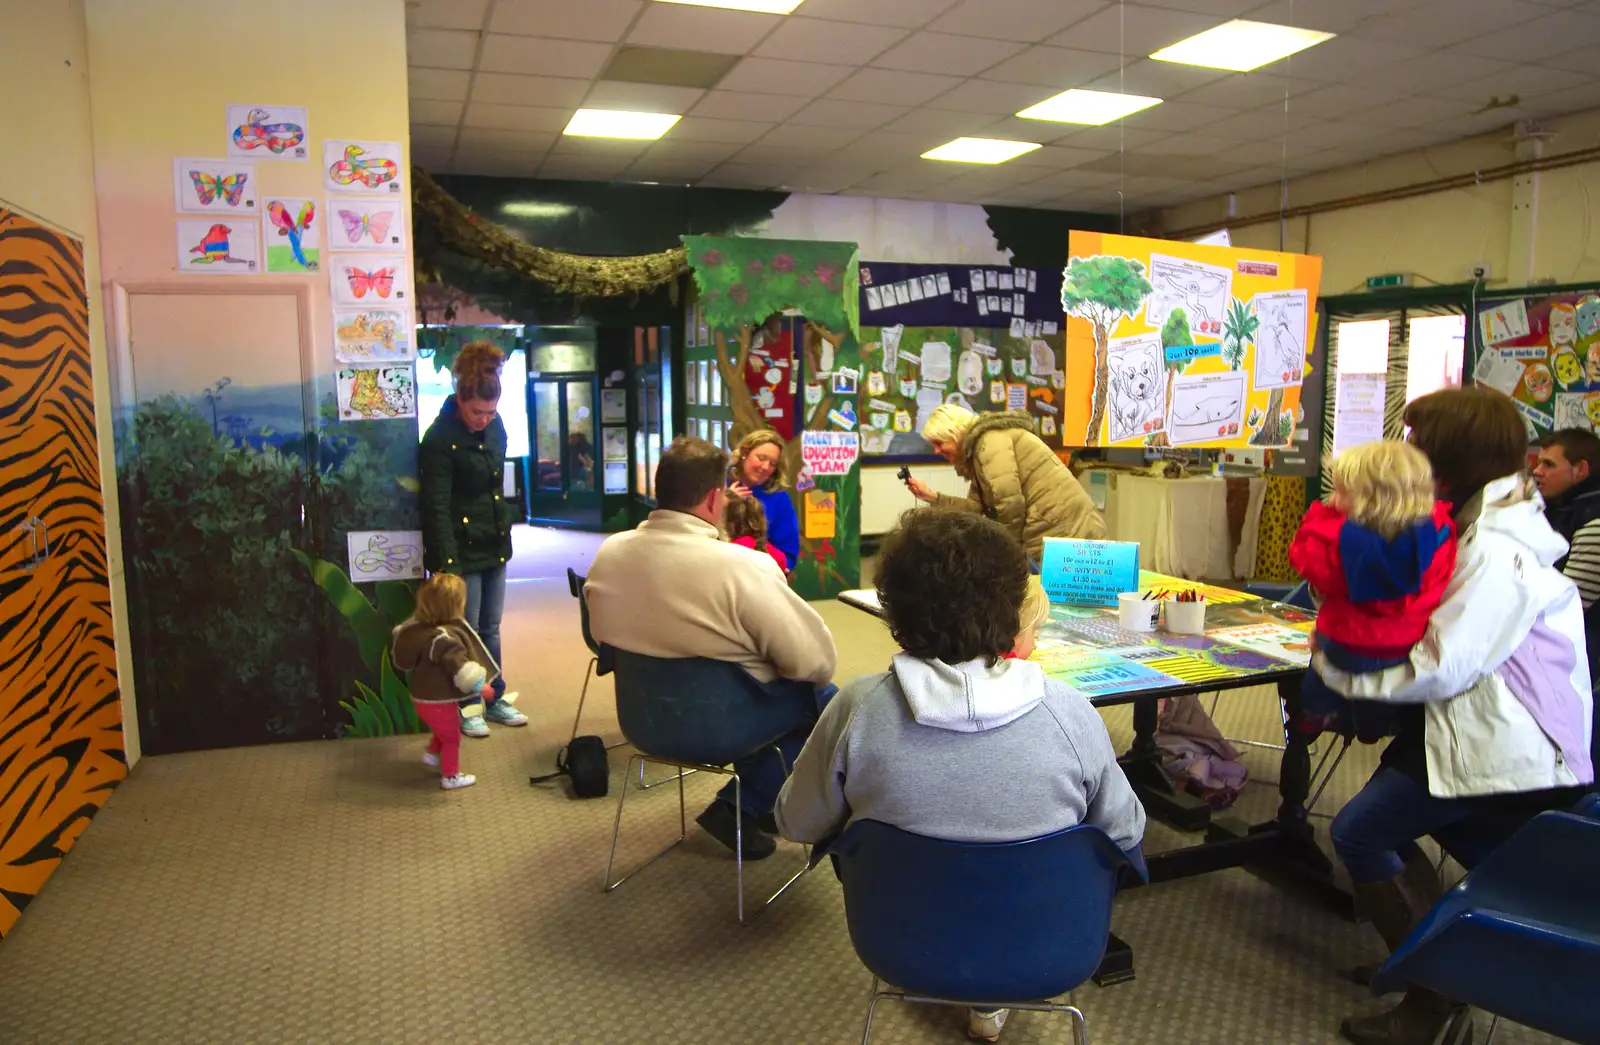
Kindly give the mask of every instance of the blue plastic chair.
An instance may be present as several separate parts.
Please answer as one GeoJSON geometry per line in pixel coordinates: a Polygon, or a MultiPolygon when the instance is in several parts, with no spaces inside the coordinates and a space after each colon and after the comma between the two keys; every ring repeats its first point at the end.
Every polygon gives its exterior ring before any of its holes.
{"type": "MultiPolygon", "coordinates": [[[[794,728],[793,708],[785,698],[764,688],[737,664],[702,658],[658,658],[604,646],[601,658],[613,661],[618,719],[623,735],[634,748],[622,778],[627,781],[637,761],[642,785],[645,762],[653,762],[677,769],[681,831],[674,841],[616,881],[611,878],[628,786],[620,788],[612,841],[606,869],[604,891],[611,892],[687,838],[687,819],[683,777],[695,771],[733,777],[736,807],[740,807],[741,778],[727,764],[771,745],[794,728]]],[[[736,819],[737,914],[740,923],[745,925],[741,818],[736,819]]],[[[758,914],[806,872],[805,864],[757,909],[758,914]]],[[[797,685],[792,699],[815,701],[813,690],[797,685]]]]}
{"type": "Polygon", "coordinates": [[[1083,824],[1032,840],[992,844],[959,843],[920,836],[877,821],[863,820],[851,824],[829,850],[838,860],[849,933],[858,956],[874,977],[862,1041],[869,1042],[876,1005],[886,997],[911,1003],[968,1005],[983,1009],[1008,1008],[1067,1013],[1073,1017],[1074,1041],[1087,1045],[1086,1019],[1074,1004],[1051,1001],[1090,979],[1104,956],[1119,873],[1129,862],[1104,832],[1083,824]],[[898,986],[899,990],[880,990],[880,981],[898,986]]]}
{"type": "Polygon", "coordinates": [[[1583,1045],[1600,1045],[1600,1009],[1592,993],[1600,978],[1600,910],[1595,883],[1600,864],[1600,823],[1568,812],[1543,812],[1492,853],[1441,899],[1372,979],[1373,991],[1382,994],[1416,984],[1495,1015],[1485,1045],[1490,1045],[1500,1016],[1583,1045]]]}
{"type": "Polygon", "coordinates": [[[1590,793],[1582,798],[1572,811],[1577,815],[1592,820],[1600,820],[1600,793],[1590,793]]]}

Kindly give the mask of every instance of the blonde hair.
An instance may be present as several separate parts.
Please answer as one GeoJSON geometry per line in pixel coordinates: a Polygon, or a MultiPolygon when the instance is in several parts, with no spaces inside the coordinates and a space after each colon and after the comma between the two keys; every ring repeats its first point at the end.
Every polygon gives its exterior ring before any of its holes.
{"type": "Polygon", "coordinates": [[[1434,477],[1427,456],[1409,443],[1385,440],[1361,445],[1340,453],[1332,462],[1334,490],[1332,503],[1354,522],[1374,530],[1386,539],[1392,539],[1407,528],[1431,517],[1436,499],[1434,477]]]}
{"type": "Polygon", "coordinates": [[[1027,582],[1027,587],[1019,614],[1019,634],[1026,634],[1043,624],[1049,618],[1050,606],[1048,596],[1038,575],[1029,575],[1027,582]]]}
{"type": "Polygon", "coordinates": [[[946,442],[959,445],[968,430],[976,419],[977,415],[971,411],[958,405],[946,403],[936,408],[932,411],[923,427],[922,436],[931,443],[946,442]]]}
{"type": "Polygon", "coordinates": [[[733,453],[730,466],[734,473],[736,481],[743,482],[743,464],[747,456],[762,446],[770,444],[779,447],[779,458],[772,474],[762,488],[769,493],[785,488],[787,481],[785,473],[783,452],[785,448],[784,440],[776,431],[769,429],[758,429],[748,434],[741,439],[733,453]]]}
{"type": "Polygon", "coordinates": [[[501,371],[505,358],[503,351],[488,341],[480,340],[468,343],[461,349],[452,366],[455,389],[458,399],[470,401],[489,401],[498,400],[502,394],[501,371]]]}
{"type": "Polygon", "coordinates": [[[423,623],[437,625],[461,618],[466,614],[467,588],[464,579],[457,575],[437,573],[427,579],[416,591],[414,618],[423,623]]]}

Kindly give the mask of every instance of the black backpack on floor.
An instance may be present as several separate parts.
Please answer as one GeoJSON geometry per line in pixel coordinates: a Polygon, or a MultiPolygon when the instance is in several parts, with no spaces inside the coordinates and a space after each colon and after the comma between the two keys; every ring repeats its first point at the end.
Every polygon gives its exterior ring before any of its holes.
{"type": "Polygon", "coordinates": [[[580,798],[606,797],[609,787],[609,768],[606,748],[602,737],[595,735],[576,736],[557,754],[556,773],[530,777],[530,784],[539,784],[565,775],[570,778],[573,797],[580,798]]]}

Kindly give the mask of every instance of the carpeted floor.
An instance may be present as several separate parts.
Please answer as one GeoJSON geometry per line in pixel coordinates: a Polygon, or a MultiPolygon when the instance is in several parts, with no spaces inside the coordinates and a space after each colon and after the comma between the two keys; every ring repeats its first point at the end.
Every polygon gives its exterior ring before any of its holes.
{"type": "MultiPolygon", "coordinates": [[[[591,536],[521,530],[504,634],[508,674],[533,725],[466,742],[463,765],[481,781],[463,792],[443,793],[419,762],[420,739],[325,742],[147,758],[137,766],[0,949],[0,1039],[5,1045],[561,1043],[841,1045],[858,1040],[870,978],[854,957],[845,929],[838,884],[826,870],[808,876],[748,929],[734,922],[732,857],[701,833],[610,896],[599,891],[615,801],[570,801],[556,785],[529,788],[527,775],[547,771],[569,733],[586,662],[564,568],[584,568],[598,542],[591,536]]],[[[1338,970],[1379,953],[1375,934],[1238,869],[1120,896],[1113,928],[1136,948],[1137,981],[1077,992],[1097,1043],[1332,1044],[1340,1016],[1376,1005],[1338,970]]],[[[839,642],[841,680],[884,667],[893,647],[880,623],[837,604],[819,606],[839,642]]],[[[629,793],[621,857],[641,857],[673,837],[676,797],[670,787],[629,793]]],[[[872,1039],[883,1044],[964,1041],[954,1010],[882,1006],[872,1039]]],[[[1229,735],[1271,740],[1279,713],[1269,690],[1225,695],[1217,719],[1229,735]]],[[[1264,819],[1274,806],[1275,752],[1252,749],[1247,757],[1258,779],[1239,804],[1245,820],[1264,819]]],[[[1071,1040],[1066,1022],[1027,1013],[1015,1015],[1002,1040],[1017,1045],[1071,1040]]],[[[1322,803],[1328,810],[1360,784],[1375,758],[1370,748],[1350,758],[1322,803]]],[[[751,890],[775,887],[802,856],[786,844],[772,860],[750,866],[751,890]]],[[[616,732],[608,679],[594,684],[584,732],[616,732]]],[[[1194,840],[1153,824],[1145,845],[1151,852],[1194,840]]],[[[709,800],[717,781],[689,778],[690,816],[709,800]]],[[[1503,1026],[1500,1043],[1524,1045],[1555,1040],[1520,1028],[1503,1026]]],[[[1129,740],[1127,711],[1106,714],[1119,748],[1129,740]]],[[[624,751],[613,752],[615,792],[624,751]]]]}

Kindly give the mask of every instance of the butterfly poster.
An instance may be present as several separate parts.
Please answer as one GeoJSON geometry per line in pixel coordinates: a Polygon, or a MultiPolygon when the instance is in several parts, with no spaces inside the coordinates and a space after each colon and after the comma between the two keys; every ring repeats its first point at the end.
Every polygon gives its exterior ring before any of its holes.
{"type": "Polygon", "coordinates": [[[410,308],[374,308],[370,309],[334,309],[335,355],[340,362],[373,362],[402,361],[414,358],[414,323],[410,308]]]}
{"type": "Polygon", "coordinates": [[[330,274],[332,298],[335,305],[371,308],[385,306],[410,306],[410,258],[403,254],[352,254],[333,255],[326,266],[330,274]]]}
{"type": "Polygon", "coordinates": [[[294,107],[242,104],[228,104],[226,108],[227,155],[232,158],[291,161],[307,161],[310,157],[308,130],[308,110],[303,107],[294,107]]]}
{"type": "Polygon", "coordinates": [[[281,197],[265,199],[262,221],[263,240],[266,248],[266,271],[270,273],[303,273],[319,271],[321,228],[324,216],[319,203],[309,199],[281,197]]]}
{"type": "Polygon", "coordinates": [[[349,421],[411,418],[416,416],[416,393],[413,367],[410,363],[369,366],[365,365],[342,365],[335,373],[340,421],[349,421]]]}
{"type": "Polygon", "coordinates": [[[174,160],[174,185],[177,210],[188,213],[256,214],[257,210],[256,190],[258,186],[254,164],[229,160],[178,158],[174,160]]]}
{"type": "Polygon", "coordinates": [[[325,201],[330,230],[329,249],[337,251],[389,251],[404,252],[407,248],[404,220],[404,201],[354,197],[330,197],[325,201]]]}
{"type": "Polygon", "coordinates": [[[329,192],[371,194],[401,198],[404,194],[404,165],[402,144],[395,142],[324,140],[323,145],[323,159],[325,186],[329,192]]]}
{"type": "Polygon", "coordinates": [[[177,221],[177,268],[180,272],[205,275],[253,275],[261,273],[259,226],[255,217],[249,214],[236,221],[182,220],[177,221]]]}

